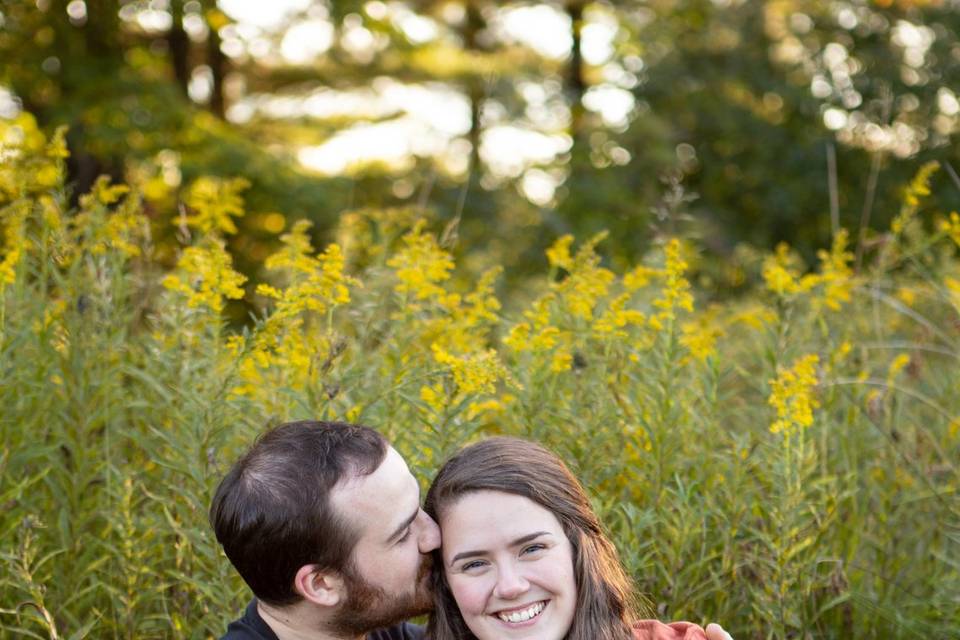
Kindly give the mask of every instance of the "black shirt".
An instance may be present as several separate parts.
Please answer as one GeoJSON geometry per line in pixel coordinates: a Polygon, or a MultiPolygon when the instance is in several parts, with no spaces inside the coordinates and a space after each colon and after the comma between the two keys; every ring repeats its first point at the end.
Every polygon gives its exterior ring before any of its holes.
{"type": "MultiPolygon", "coordinates": [[[[278,640],[277,636],[261,617],[257,609],[255,599],[247,607],[243,617],[230,623],[225,634],[220,640],[278,640]]],[[[424,628],[406,622],[383,629],[375,631],[367,635],[367,640],[424,640],[424,628]]]]}

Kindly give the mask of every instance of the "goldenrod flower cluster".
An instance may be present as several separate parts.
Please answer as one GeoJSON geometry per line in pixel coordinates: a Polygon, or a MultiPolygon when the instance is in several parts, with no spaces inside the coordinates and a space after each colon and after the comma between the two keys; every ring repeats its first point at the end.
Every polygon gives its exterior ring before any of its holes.
{"type": "Polygon", "coordinates": [[[610,285],[615,279],[613,272],[599,266],[600,257],[595,250],[596,246],[607,234],[603,233],[595,236],[583,244],[573,258],[570,254],[569,248],[573,240],[572,236],[567,235],[560,238],[546,253],[551,266],[563,268],[569,272],[568,276],[561,281],[556,288],[559,300],[573,318],[577,318],[587,321],[593,320],[595,308],[599,300],[608,294],[610,285]]]}
{"type": "MultiPolygon", "coordinates": [[[[459,403],[473,397],[495,393],[497,383],[508,378],[506,370],[495,351],[489,348],[489,330],[497,322],[500,303],[493,292],[493,286],[502,269],[495,267],[482,274],[472,291],[464,295],[448,289],[454,263],[452,255],[440,247],[435,237],[425,231],[427,221],[419,218],[402,238],[400,248],[386,264],[392,268],[397,282],[393,289],[401,299],[401,310],[393,314],[393,319],[406,325],[413,339],[401,356],[410,365],[439,366],[452,385],[437,381],[420,386],[420,398],[432,411],[438,413],[446,406],[459,403]],[[430,362],[424,359],[429,352],[430,362]]],[[[490,400],[471,403],[477,416],[490,400]]]]}
{"type": "MultiPolygon", "coordinates": [[[[22,112],[11,120],[0,119],[0,252],[0,294],[15,282],[17,265],[22,261],[28,249],[26,226],[34,204],[27,198],[34,198],[41,204],[49,201],[49,192],[63,183],[63,161],[68,155],[65,140],[65,128],[58,129],[49,140],[39,128],[32,114],[22,112]]],[[[48,216],[52,208],[43,204],[42,211],[46,222],[51,222],[60,227],[60,216],[48,216]]]]}
{"type": "Polygon", "coordinates": [[[776,248],[774,254],[765,258],[762,269],[762,276],[767,288],[778,296],[783,297],[807,291],[814,285],[813,281],[801,279],[796,259],[792,254],[789,246],[785,243],[779,243],[776,248]]]}
{"type": "Polygon", "coordinates": [[[507,376],[507,370],[499,360],[496,351],[490,349],[467,354],[463,356],[454,356],[435,344],[432,349],[434,359],[439,363],[449,368],[458,390],[464,394],[495,393],[495,384],[507,376]]]}
{"type": "Polygon", "coordinates": [[[681,324],[681,335],[679,339],[680,344],[686,347],[693,358],[702,361],[715,354],[717,340],[723,335],[723,331],[717,320],[719,313],[719,307],[713,307],[694,319],[681,324]]]}
{"type": "Polygon", "coordinates": [[[235,234],[238,230],[232,218],[244,216],[243,200],[240,193],[251,184],[244,178],[223,179],[205,176],[194,181],[187,190],[184,200],[192,213],[185,218],[186,225],[203,233],[218,233],[235,234]]]}
{"type": "Polygon", "coordinates": [[[399,282],[395,288],[398,293],[412,295],[414,300],[443,299],[446,294],[445,289],[438,284],[449,279],[454,265],[453,259],[448,253],[441,249],[433,236],[423,232],[427,221],[422,219],[416,222],[412,230],[403,237],[401,250],[387,262],[388,266],[394,269],[399,282]]]}
{"type": "Polygon", "coordinates": [[[910,183],[905,190],[903,196],[901,210],[891,223],[891,231],[896,235],[903,233],[909,224],[914,220],[922,199],[930,193],[930,179],[940,166],[937,161],[930,161],[921,166],[910,183]]]}
{"type": "Polygon", "coordinates": [[[788,434],[793,430],[806,428],[812,425],[814,420],[813,411],[820,405],[813,393],[817,384],[817,367],[820,358],[815,354],[808,354],[796,360],[791,367],[779,369],[776,379],[770,381],[771,391],[768,402],[776,410],[776,417],[769,429],[771,433],[783,433],[788,434]]]}
{"type": "Polygon", "coordinates": [[[0,259],[0,294],[2,294],[6,287],[13,284],[16,280],[16,268],[22,257],[26,246],[25,229],[25,224],[29,211],[29,207],[25,202],[5,207],[0,211],[0,232],[2,236],[0,243],[3,253],[0,259]]]}
{"type": "Polygon", "coordinates": [[[942,221],[940,225],[940,230],[953,240],[956,245],[960,246],[960,215],[956,212],[951,212],[947,220],[942,221]]]}
{"type": "Polygon", "coordinates": [[[316,367],[318,360],[332,357],[335,341],[329,330],[317,318],[350,301],[350,286],[359,286],[359,281],[345,273],[345,259],[339,245],[331,244],[319,255],[315,255],[308,233],[312,223],[306,219],[295,222],[291,231],[281,236],[282,247],[265,261],[266,268],[283,276],[287,283],[283,289],[267,284],[259,284],[256,292],[273,301],[275,307],[250,340],[236,338],[231,346],[239,361],[238,373],[241,383],[233,389],[233,393],[261,399],[272,408],[278,391],[282,389],[303,390],[317,374],[316,367]]]}
{"type": "Polygon", "coordinates": [[[134,197],[127,197],[113,210],[107,209],[129,193],[129,188],[125,185],[111,185],[107,176],[101,176],[94,184],[90,192],[80,198],[80,211],[69,221],[73,240],[70,248],[76,250],[86,248],[92,255],[103,255],[113,248],[126,257],[135,257],[141,254],[141,243],[149,234],[149,223],[142,213],[138,199],[134,197]]]}
{"type": "Polygon", "coordinates": [[[242,287],[247,278],[232,269],[232,259],[221,242],[211,240],[204,245],[186,248],[177,263],[176,271],[166,276],[162,284],[169,290],[183,294],[189,307],[206,307],[215,313],[220,313],[224,307],[224,299],[241,299],[245,293],[242,287]]]}
{"type": "MultiPolygon", "coordinates": [[[[691,313],[693,309],[691,286],[685,275],[689,265],[683,257],[684,246],[675,238],[664,245],[664,266],[660,268],[640,265],[627,272],[619,283],[613,272],[601,266],[596,246],[606,235],[600,233],[581,246],[575,255],[571,254],[572,236],[562,236],[546,252],[551,268],[566,270],[566,276],[558,282],[551,282],[549,291],[536,300],[524,314],[523,320],[512,327],[503,343],[516,352],[547,356],[544,362],[551,373],[561,373],[572,368],[576,351],[586,347],[587,340],[615,341],[629,338],[631,327],[645,331],[634,336],[632,343],[635,348],[647,349],[652,343],[652,337],[673,323],[681,312],[691,313]],[[644,303],[638,292],[655,281],[662,283],[657,295],[647,303],[655,312],[645,312],[637,307],[644,303]]],[[[698,359],[707,357],[717,337],[723,333],[718,326],[701,322],[687,325],[686,336],[682,341],[698,359]]]]}
{"type": "Polygon", "coordinates": [[[659,331],[668,322],[672,323],[676,318],[677,310],[683,310],[689,312],[693,312],[693,298],[690,292],[690,284],[684,276],[689,264],[682,258],[682,243],[675,238],[669,241],[665,247],[664,284],[659,297],[652,302],[653,306],[660,309],[659,313],[650,318],[650,326],[659,331]]]}
{"type": "Polygon", "coordinates": [[[778,245],[774,254],[764,260],[762,274],[767,289],[783,299],[820,289],[822,295],[811,298],[815,307],[824,306],[833,311],[839,311],[843,304],[850,301],[852,291],[856,283],[851,265],[855,255],[848,251],[849,235],[848,230],[842,229],[834,237],[830,251],[820,250],[817,255],[820,261],[819,273],[809,273],[801,276],[797,258],[791,252],[790,248],[784,242],[778,245]]]}
{"type": "Polygon", "coordinates": [[[39,128],[33,114],[22,112],[11,120],[0,119],[0,204],[43,193],[62,184],[63,176],[63,160],[69,156],[65,139],[66,129],[61,127],[51,137],[49,141],[39,128]]]}
{"type": "Polygon", "coordinates": [[[271,318],[278,322],[308,311],[323,313],[332,308],[350,302],[349,285],[359,285],[357,280],[345,274],[345,259],[339,246],[331,243],[320,256],[311,256],[312,247],[306,233],[312,223],[306,220],[297,221],[291,232],[282,236],[283,248],[268,259],[265,264],[268,270],[281,271],[289,277],[290,283],[283,292],[272,285],[260,284],[257,289],[257,293],[276,300],[276,308],[271,318]]]}

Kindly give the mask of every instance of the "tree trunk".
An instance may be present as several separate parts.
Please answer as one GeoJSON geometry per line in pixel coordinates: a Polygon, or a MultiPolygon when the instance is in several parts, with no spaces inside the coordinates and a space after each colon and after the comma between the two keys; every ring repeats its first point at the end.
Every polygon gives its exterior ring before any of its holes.
{"type": "MultiPolygon", "coordinates": [[[[470,104],[471,120],[468,138],[471,145],[470,163],[468,169],[468,176],[472,179],[478,179],[481,168],[479,150],[482,132],[481,113],[485,94],[482,79],[475,76],[469,76],[467,83],[467,91],[470,104]]],[[[482,49],[477,39],[478,34],[485,28],[486,24],[483,16],[479,8],[474,1],[468,1],[467,6],[467,19],[463,34],[465,50],[471,53],[479,53],[482,49]]]]}
{"type": "Polygon", "coordinates": [[[83,28],[85,35],[87,51],[89,55],[100,58],[105,58],[119,55],[119,41],[118,37],[119,25],[119,4],[117,0],[86,0],[86,7],[87,21],[83,28]]]}
{"type": "Polygon", "coordinates": [[[188,61],[189,47],[189,39],[183,27],[183,0],[174,0],[171,5],[172,23],[167,39],[174,78],[177,85],[185,96],[188,95],[189,75],[189,65],[188,61]]]}
{"type": "Polygon", "coordinates": [[[575,143],[582,132],[584,115],[583,99],[587,86],[584,75],[584,66],[581,48],[583,21],[583,11],[586,3],[582,0],[568,0],[565,4],[566,11],[571,21],[571,35],[572,39],[571,54],[566,83],[566,87],[571,113],[571,134],[575,143]]]}
{"type": "Polygon", "coordinates": [[[221,40],[218,32],[211,29],[208,45],[208,63],[212,72],[212,84],[209,108],[212,113],[221,119],[225,117],[225,102],[223,90],[223,82],[226,70],[226,57],[220,49],[221,40]]]}

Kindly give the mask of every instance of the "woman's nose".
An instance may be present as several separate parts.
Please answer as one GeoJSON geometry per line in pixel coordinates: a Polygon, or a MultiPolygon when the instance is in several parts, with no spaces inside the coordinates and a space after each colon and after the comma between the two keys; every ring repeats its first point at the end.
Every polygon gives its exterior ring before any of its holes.
{"type": "Polygon", "coordinates": [[[529,588],[529,583],[515,566],[509,564],[507,565],[501,565],[498,570],[498,576],[495,590],[495,594],[498,598],[506,600],[517,598],[526,592],[529,588]]]}
{"type": "Polygon", "coordinates": [[[436,522],[425,512],[421,509],[420,513],[421,525],[421,529],[418,541],[419,552],[425,554],[435,550],[440,547],[441,541],[440,531],[436,522]]]}

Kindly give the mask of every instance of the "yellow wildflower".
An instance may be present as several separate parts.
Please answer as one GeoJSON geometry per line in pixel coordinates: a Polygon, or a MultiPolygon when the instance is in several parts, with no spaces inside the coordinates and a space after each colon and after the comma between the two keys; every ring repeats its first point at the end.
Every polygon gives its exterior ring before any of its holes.
{"type": "Polygon", "coordinates": [[[434,358],[438,363],[446,366],[451,373],[459,391],[465,394],[482,393],[493,393],[497,382],[507,377],[507,370],[500,362],[495,351],[491,349],[458,356],[449,353],[437,345],[433,345],[432,350],[434,358]]]}
{"type": "Polygon", "coordinates": [[[317,268],[317,260],[311,256],[313,249],[308,232],[313,223],[305,218],[295,222],[290,232],[281,236],[282,248],[267,258],[263,266],[270,270],[282,270],[286,269],[295,272],[310,274],[317,268]]]}
{"type": "MultiPolygon", "coordinates": [[[[551,259],[551,264],[564,267],[569,273],[561,282],[552,285],[567,309],[573,316],[587,320],[592,319],[594,310],[599,300],[606,296],[615,276],[612,272],[599,266],[601,260],[594,247],[605,237],[606,233],[596,235],[581,246],[573,259],[569,255],[569,242],[565,241],[571,236],[564,236],[557,244],[562,244],[551,259]]],[[[558,249],[556,243],[552,249],[558,249]]]]}
{"type": "Polygon", "coordinates": [[[573,357],[571,353],[567,351],[557,351],[551,360],[550,371],[556,373],[561,373],[570,370],[572,367],[573,361],[573,357]]]}
{"type": "Polygon", "coordinates": [[[834,311],[839,311],[843,303],[849,302],[854,284],[853,271],[850,266],[855,256],[847,250],[849,235],[846,229],[841,229],[833,238],[832,246],[829,252],[822,250],[817,253],[821,263],[818,284],[823,284],[823,297],[816,302],[821,303],[834,311]]]}
{"type": "Polygon", "coordinates": [[[907,287],[899,287],[895,294],[896,298],[905,305],[909,307],[913,306],[916,300],[916,294],[915,290],[907,287]]]}
{"type": "Polygon", "coordinates": [[[948,220],[941,221],[940,229],[945,233],[960,247],[960,215],[956,212],[951,212],[948,220]]]}
{"type": "Polygon", "coordinates": [[[243,335],[235,334],[227,337],[225,344],[225,347],[231,360],[235,360],[242,355],[246,347],[246,340],[243,335]]]}
{"type": "Polygon", "coordinates": [[[650,282],[652,278],[662,276],[664,272],[659,269],[648,267],[644,265],[638,265],[623,276],[623,283],[626,290],[632,292],[644,287],[650,282]]]}
{"type": "Polygon", "coordinates": [[[362,409],[359,405],[355,405],[349,409],[346,414],[346,421],[352,423],[356,423],[362,412],[362,409]]]}
{"type": "Polygon", "coordinates": [[[271,262],[272,256],[268,261],[268,267],[298,269],[291,284],[282,291],[270,285],[259,284],[256,293],[276,300],[276,308],[270,320],[274,322],[279,322],[307,311],[323,313],[329,309],[350,302],[350,295],[348,285],[359,285],[359,281],[345,274],[345,259],[338,245],[332,243],[318,258],[300,254],[289,263],[290,253],[289,246],[278,254],[280,258],[271,262]]]}
{"type": "Polygon", "coordinates": [[[794,429],[803,429],[813,424],[813,410],[820,406],[813,393],[817,383],[816,370],[820,358],[815,354],[808,354],[795,361],[792,367],[785,369],[780,368],[776,379],[770,381],[772,391],[767,401],[776,411],[776,418],[770,426],[770,433],[789,433],[794,429]]]}
{"type": "Polygon", "coordinates": [[[245,294],[241,286],[247,278],[232,269],[232,259],[221,243],[211,242],[205,246],[187,247],[177,262],[177,271],[166,276],[162,282],[167,289],[185,294],[189,308],[205,306],[218,313],[224,308],[224,298],[239,299],[245,294]]]}
{"type": "Polygon", "coordinates": [[[681,326],[681,335],[679,339],[680,344],[686,347],[694,358],[701,361],[716,353],[716,342],[723,332],[715,322],[716,310],[712,309],[692,321],[685,322],[681,326]]]}
{"type": "Polygon", "coordinates": [[[620,295],[612,301],[602,316],[593,325],[594,332],[600,336],[624,337],[627,333],[621,330],[629,325],[642,326],[646,320],[644,314],[638,310],[625,308],[629,301],[631,296],[629,292],[620,295]]]}
{"type": "Polygon", "coordinates": [[[440,384],[421,386],[420,393],[420,397],[433,411],[438,413],[442,411],[445,405],[445,394],[440,384]]]}
{"type": "Polygon", "coordinates": [[[777,318],[777,314],[772,310],[762,305],[753,305],[744,309],[733,315],[730,319],[730,323],[735,323],[740,322],[754,329],[762,329],[765,325],[769,325],[775,322],[777,318]]]}
{"type": "Polygon", "coordinates": [[[915,217],[920,205],[922,198],[930,194],[930,180],[933,174],[938,170],[940,165],[937,161],[930,161],[921,166],[910,183],[905,190],[901,210],[891,223],[891,229],[895,235],[901,234],[915,217]]]}
{"type": "Polygon", "coordinates": [[[488,270],[482,274],[477,283],[474,291],[466,295],[462,312],[464,321],[467,326],[475,326],[484,321],[495,322],[499,319],[496,313],[501,309],[501,304],[494,293],[493,284],[502,271],[502,267],[497,266],[488,270]]]}
{"type": "Polygon", "coordinates": [[[949,301],[956,309],[960,310],[960,280],[949,276],[944,278],[944,284],[947,289],[947,297],[949,301]]]}
{"type": "Polygon", "coordinates": [[[681,255],[682,249],[681,242],[677,239],[671,239],[665,247],[664,284],[659,298],[655,299],[652,304],[661,310],[650,322],[651,326],[655,329],[663,328],[664,323],[675,319],[677,310],[693,311],[693,298],[690,292],[690,285],[684,275],[688,265],[681,255]]]}
{"type": "Polygon", "coordinates": [[[481,402],[471,402],[466,409],[466,416],[468,420],[473,420],[481,416],[502,413],[504,408],[500,401],[496,399],[489,399],[481,402]]]}
{"type": "Polygon", "coordinates": [[[92,187],[90,192],[80,197],[79,201],[82,208],[87,209],[94,208],[97,204],[104,205],[110,205],[116,203],[121,197],[129,192],[129,187],[121,184],[110,185],[110,180],[108,176],[99,176],[92,187]]]}
{"type": "Polygon", "coordinates": [[[128,196],[113,210],[106,209],[130,191],[126,185],[110,185],[108,176],[101,176],[95,183],[90,192],[80,198],[81,209],[69,223],[75,251],[87,250],[93,255],[103,255],[110,249],[116,250],[128,257],[140,256],[141,251],[140,246],[143,240],[149,236],[149,222],[142,213],[137,197],[128,196]]]}
{"type": "Polygon", "coordinates": [[[894,358],[888,368],[886,381],[888,386],[892,386],[900,372],[912,361],[908,354],[900,354],[894,358]]]}
{"type": "Polygon", "coordinates": [[[905,191],[904,196],[904,202],[909,206],[917,206],[920,202],[921,198],[931,193],[929,184],[932,176],[940,167],[939,162],[935,161],[930,161],[921,166],[921,167],[905,191]]]}
{"type": "Polygon", "coordinates": [[[762,273],[767,289],[779,296],[785,296],[807,290],[816,283],[810,280],[802,282],[797,271],[794,258],[791,254],[789,246],[785,243],[779,243],[774,254],[764,259],[762,273]]]}
{"type": "Polygon", "coordinates": [[[532,308],[524,312],[525,320],[512,327],[504,341],[505,345],[516,351],[544,351],[553,348],[561,337],[561,331],[556,327],[550,325],[550,303],[555,299],[555,294],[551,291],[534,302],[532,308]]]}
{"type": "Polygon", "coordinates": [[[233,234],[237,233],[237,228],[232,218],[244,216],[243,201],[240,193],[251,185],[243,178],[224,179],[212,177],[201,177],[194,181],[188,189],[185,198],[185,204],[194,212],[186,218],[186,223],[189,227],[197,229],[203,233],[220,233],[233,234]]]}
{"type": "Polygon", "coordinates": [[[416,300],[441,297],[447,292],[438,284],[449,279],[454,263],[450,254],[440,248],[433,236],[423,232],[427,221],[421,219],[417,221],[412,230],[402,238],[403,248],[387,262],[387,266],[394,268],[399,282],[394,289],[401,294],[412,294],[416,300]]]}
{"type": "Polygon", "coordinates": [[[832,367],[843,362],[852,350],[852,344],[848,341],[844,341],[830,354],[830,366],[832,367]]]}
{"type": "Polygon", "coordinates": [[[2,258],[0,258],[0,294],[2,294],[6,287],[13,284],[16,279],[16,268],[22,258],[27,243],[26,230],[26,221],[30,211],[28,203],[21,203],[4,208],[0,214],[0,234],[0,249],[2,249],[2,258]]]}
{"type": "Polygon", "coordinates": [[[566,234],[553,243],[546,251],[546,255],[549,263],[552,267],[557,267],[570,270],[574,261],[569,251],[574,239],[572,235],[566,234]]]}

